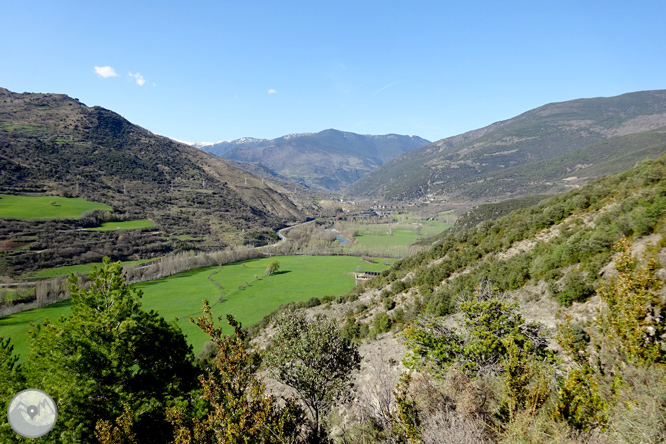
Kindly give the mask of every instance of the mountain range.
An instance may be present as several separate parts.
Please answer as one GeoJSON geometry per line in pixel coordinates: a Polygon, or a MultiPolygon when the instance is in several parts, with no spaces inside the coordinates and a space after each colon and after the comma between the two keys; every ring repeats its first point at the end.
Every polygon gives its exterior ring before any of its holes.
{"type": "MultiPolygon", "coordinates": [[[[135,195],[152,195],[138,191],[143,187],[171,190],[181,182],[189,189],[215,188],[214,199],[222,198],[217,208],[234,208],[221,218],[242,232],[251,226],[277,227],[287,220],[303,219],[313,209],[311,200],[301,196],[306,189],[345,192],[349,197],[401,202],[418,200],[484,202],[537,194],[550,194],[579,186],[589,179],[630,168],[636,161],[666,152],[666,90],[636,92],[608,98],[581,99],[548,104],[504,121],[431,143],[417,136],[385,135],[362,135],[330,129],[315,133],[290,134],[276,139],[244,138],[228,142],[209,143],[193,142],[189,146],[151,133],[126,121],[119,115],[100,107],[89,108],[68,96],[53,94],[17,94],[0,88],[0,185],[6,191],[56,190],[69,193],[81,187],[105,202],[128,200],[118,190],[135,190],[135,195]]],[[[161,211],[151,213],[159,220],[161,211]]]]}
{"type": "Polygon", "coordinates": [[[451,201],[489,201],[542,193],[553,193],[576,187],[588,179],[625,170],[645,157],[655,157],[666,150],[666,90],[655,90],[630,93],[608,98],[581,99],[544,105],[507,120],[494,123],[486,127],[443,139],[395,158],[365,176],[345,190],[348,195],[395,201],[406,201],[424,198],[451,201]]]}
{"type": "Polygon", "coordinates": [[[275,174],[304,186],[327,191],[337,191],[349,185],[390,160],[402,154],[429,144],[428,140],[419,137],[393,134],[383,135],[362,135],[330,129],[315,133],[290,134],[276,139],[257,139],[247,137],[228,142],[209,143],[193,142],[191,145],[221,157],[239,162],[258,163],[275,174]]]}

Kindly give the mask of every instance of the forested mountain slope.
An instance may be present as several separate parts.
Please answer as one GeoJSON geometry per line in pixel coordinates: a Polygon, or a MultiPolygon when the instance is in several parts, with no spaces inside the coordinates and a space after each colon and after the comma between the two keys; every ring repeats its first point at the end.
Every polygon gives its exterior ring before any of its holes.
{"type": "MultiPolygon", "coordinates": [[[[489,215],[470,227],[469,218],[463,218],[427,251],[397,262],[382,278],[373,281],[372,286],[379,287],[399,281],[422,295],[425,311],[442,314],[459,293],[482,278],[488,278],[501,290],[515,290],[530,282],[542,280],[550,284],[562,283],[561,279],[575,266],[580,274],[578,281],[594,287],[602,277],[602,270],[611,260],[612,246],[624,236],[636,238],[664,230],[663,222],[666,215],[666,157],[662,156],[656,160],[646,160],[629,170],[590,183],[578,189],[541,200],[538,204],[512,212],[499,218],[489,215]]],[[[555,291],[553,296],[558,297],[560,293],[555,291]]],[[[567,304],[573,300],[562,300],[567,304]]]]}
{"type": "Polygon", "coordinates": [[[508,120],[495,123],[484,128],[441,140],[396,158],[361,179],[346,190],[349,195],[400,200],[411,200],[427,196],[452,200],[485,201],[547,192],[551,193],[570,189],[591,178],[622,171],[641,159],[658,155],[666,150],[666,91],[658,90],[631,93],[609,98],[582,99],[545,105],[508,120]]]}
{"type": "MultiPolygon", "coordinates": [[[[216,248],[247,243],[264,243],[276,238],[274,230],[290,222],[304,219],[318,210],[312,201],[230,165],[208,153],[154,134],[129,122],[117,114],[101,107],[88,107],[75,99],[59,94],[18,94],[0,88],[0,191],[10,194],[35,192],[55,195],[79,197],[113,206],[114,212],[103,217],[119,220],[148,218],[156,223],[162,235],[145,242],[137,241],[136,247],[111,256],[120,259],[141,255],[141,247],[151,244],[150,254],[163,253],[177,247],[178,237],[188,237],[188,248],[216,248]]],[[[3,238],[36,231],[43,232],[43,222],[23,221],[16,228],[2,233],[3,238]]],[[[70,227],[65,227],[73,237],[90,236],[70,227]]],[[[108,232],[101,243],[107,245],[119,245],[118,239],[107,239],[108,232]]],[[[66,243],[96,243],[88,239],[70,239],[66,243]]],[[[110,254],[110,250],[102,248],[95,258],[110,254]]]]}

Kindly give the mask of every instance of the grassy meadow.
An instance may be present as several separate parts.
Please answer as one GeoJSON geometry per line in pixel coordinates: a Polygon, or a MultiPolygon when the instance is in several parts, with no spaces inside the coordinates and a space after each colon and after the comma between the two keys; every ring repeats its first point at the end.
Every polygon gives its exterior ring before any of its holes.
{"type": "MultiPolygon", "coordinates": [[[[386,267],[380,263],[370,264],[357,257],[337,256],[285,256],[257,259],[216,267],[211,267],[193,270],[159,280],[134,285],[143,291],[142,305],[145,310],[155,309],[168,321],[178,318],[177,322],[197,353],[207,338],[198,328],[189,321],[189,316],[199,315],[203,299],[208,299],[213,306],[213,315],[225,317],[230,312],[246,327],[259,322],[263,317],[284,303],[306,300],[315,297],[344,294],[354,287],[353,271],[358,266],[367,271],[380,271],[386,267]],[[276,259],[280,264],[280,270],[272,276],[265,276],[265,269],[276,259]],[[209,277],[225,289],[223,302],[217,302],[222,293],[209,277]]],[[[17,352],[24,360],[28,353],[28,331],[31,323],[43,322],[46,318],[54,319],[71,313],[70,301],[64,301],[44,308],[20,313],[0,319],[0,336],[11,338],[17,352]]],[[[232,330],[224,323],[225,330],[228,334],[232,330]]]]}
{"type": "Polygon", "coordinates": [[[102,203],[92,202],[79,198],[68,198],[53,196],[33,196],[0,194],[0,218],[11,219],[43,219],[66,218],[76,218],[80,216],[84,213],[96,209],[107,210],[111,210],[112,208],[102,203]]]}
{"type": "Polygon", "coordinates": [[[423,237],[432,236],[445,230],[451,227],[452,223],[447,223],[435,220],[430,222],[425,220],[420,222],[408,223],[401,221],[396,224],[344,224],[345,232],[351,233],[356,232],[357,234],[353,239],[360,245],[373,248],[391,246],[405,246],[413,244],[423,237]]]}
{"type": "Polygon", "coordinates": [[[127,230],[143,228],[147,228],[155,226],[153,222],[149,220],[134,220],[130,221],[114,222],[109,222],[103,223],[98,227],[88,229],[91,231],[100,231],[123,230],[127,230]]]}

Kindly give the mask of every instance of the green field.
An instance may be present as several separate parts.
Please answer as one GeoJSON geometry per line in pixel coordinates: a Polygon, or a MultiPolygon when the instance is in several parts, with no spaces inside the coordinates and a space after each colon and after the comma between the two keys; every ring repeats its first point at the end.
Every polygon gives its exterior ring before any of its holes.
{"type": "Polygon", "coordinates": [[[68,198],[53,196],[34,196],[12,195],[0,194],[0,218],[13,219],[42,219],[65,218],[77,218],[87,211],[91,211],[95,209],[107,210],[111,210],[112,208],[104,204],[89,201],[79,198],[68,198]]]}
{"type": "MultiPolygon", "coordinates": [[[[179,317],[178,323],[197,353],[207,337],[189,322],[189,316],[199,314],[203,299],[208,299],[213,304],[221,295],[220,290],[208,280],[209,276],[225,288],[225,300],[213,307],[214,315],[223,317],[230,312],[246,326],[259,322],[264,316],[284,303],[329,295],[342,295],[354,287],[353,270],[358,266],[367,271],[379,271],[387,267],[379,263],[370,264],[357,257],[335,256],[288,256],[258,259],[222,266],[193,270],[160,280],[136,284],[144,293],[142,300],[144,310],[155,309],[169,321],[179,317]],[[271,276],[265,276],[264,272],[270,262],[276,260],[280,262],[280,272],[271,276]]],[[[21,313],[0,319],[0,336],[11,337],[17,353],[23,358],[28,354],[27,334],[31,322],[42,322],[46,317],[53,319],[71,313],[69,300],[45,308],[21,313]]],[[[231,331],[225,320],[225,331],[231,331]]]]}
{"type": "Polygon", "coordinates": [[[345,232],[352,232],[356,231],[359,234],[353,238],[358,244],[372,248],[392,246],[405,246],[413,244],[423,237],[427,237],[441,232],[451,227],[452,223],[446,223],[439,221],[421,221],[420,225],[416,223],[382,224],[353,225],[345,226],[345,232]],[[388,234],[392,226],[392,235],[388,234]]]}
{"type": "MultiPolygon", "coordinates": [[[[65,276],[71,273],[84,274],[88,274],[95,266],[99,266],[103,263],[99,262],[91,263],[51,268],[42,270],[30,276],[33,278],[49,278],[59,276],[65,276]]],[[[156,259],[142,259],[144,260],[128,261],[122,262],[122,265],[133,265],[140,264],[155,260],[156,259]]]]}
{"type": "Polygon", "coordinates": [[[394,229],[392,235],[384,234],[378,234],[372,231],[359,231],[359,233],[354,239],[358,244],[369,247],[402,246],[410,245],[417,241],[420,237],[412,230],[400,230],[394,229]]]}
{"type": "Polygon", "coordinates": [[[102,224],[98,227],[92,228],[88,230],[92,231],[101,231],[122,230],[126,230],[142,228],[147,228],[155,226],[153,222],[149,220],[132,220],[134,221],[112,222],[107,222],[102,224]]]}

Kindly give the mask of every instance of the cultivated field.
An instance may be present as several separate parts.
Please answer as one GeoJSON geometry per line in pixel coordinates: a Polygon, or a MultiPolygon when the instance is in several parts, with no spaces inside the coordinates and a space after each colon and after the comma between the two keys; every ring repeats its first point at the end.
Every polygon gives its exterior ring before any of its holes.
{"type": "Polygon", "coordinates": [[[418,222],[402,221],[395,223],[369,224],[353,224],[343,223],[345,233],[356,233],[354,240],[360,245],[374,248],[378,247],[405,246],[413,244],[422,238],[432,236],[449,228],[454,224],[435,220],[431,221],[424,220],[418,222]]]}
{"type": "Polygon", "coordinates": [[[155,226],[153,222],[149,220],[134,220],[130,221],[114,222],[109,222],[103,223],[98,227],[92,228],[88,230],[92,231],[99,231],[122,230],[126,230],[143,228],[147,228],[155,226]]]}
{"type": "Polygon", "coordinates": [[[112,208],[104,204],[89,201],[79,198],[68,198],[53,196],[35,196],[13,195],[0,194],[0,218],[13,219],[42,219],[65,218],[77,218],[87,211],[91,211],[95,209],[107,210],[111,210],[112,208]]]}
{"type": "MultiPolygon", "coordinates": [[[[213,307],[213,315],[225,317],[226,313],[233,313],[246,327],[256,323],[273,310],[285,303],[330,295],[342,295],[354,287],[353,271],[358,266],[367,271],[380,271],[387,267],[380,263],[370,264],[357,257],[335,256],[286,256],[258,259],[216,267],[210,267],[189,271],[160,280],[136,284],[145,293],[142,299],[143,309],[155,309],[168,321],[178,318],[177,322],[197,353],[207,337],[188,321],[190,315],[198,315],[204,298],[214,304],[223,293],[209,278],[224,288],[224,300],[213,307]],[[280,264],[280,271],[271,277],[264,274],[266,267],[276,259],[280,264]]],[[[15,350],[23,359],[28,353],[27,337],[31,322],[41,322],[47,317],[52,320],[71,313],[69,300],[45,308],[21,313],[0,319],[0,336],[12,338],[15,350]]],[[[225,322],[225,331],[231,332],[225,322]]]]}

